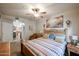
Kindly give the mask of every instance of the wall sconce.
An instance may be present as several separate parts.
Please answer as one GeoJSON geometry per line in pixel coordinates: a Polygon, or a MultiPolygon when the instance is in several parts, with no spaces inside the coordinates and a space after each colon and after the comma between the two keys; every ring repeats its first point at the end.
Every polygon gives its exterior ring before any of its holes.
{"type": "Polygon", "coordinates": [[[67,27],[70,27],[71,21],[69,20],[66,21],[67,27]]]}

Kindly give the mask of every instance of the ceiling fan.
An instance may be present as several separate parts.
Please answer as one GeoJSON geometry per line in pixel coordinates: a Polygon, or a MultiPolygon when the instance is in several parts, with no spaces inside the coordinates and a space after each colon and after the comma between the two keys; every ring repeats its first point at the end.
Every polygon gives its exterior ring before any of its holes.
{"type": "Polygon", "coordinates": [[[35,17],[39,17],[44,18],[45,15],[47,15],[47,12],[46,11],[42,11],[38,8],[33,8],[31,9],[32,13],[26,13],[27,16],[31,16],[31,15],[35,17]]]}

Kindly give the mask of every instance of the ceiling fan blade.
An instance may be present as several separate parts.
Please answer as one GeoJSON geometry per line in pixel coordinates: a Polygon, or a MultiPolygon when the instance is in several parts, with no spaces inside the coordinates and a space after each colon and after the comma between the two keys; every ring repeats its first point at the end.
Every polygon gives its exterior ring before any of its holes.
{"type": "Polygon", "coordinates": [[[40,12],[40,14],[47,14],[47,12],[40,12]]]}
{"type": "Polygon", "coordinates": [[[31,13],[27,13],[24,15],[31,15],[31,13]]]}

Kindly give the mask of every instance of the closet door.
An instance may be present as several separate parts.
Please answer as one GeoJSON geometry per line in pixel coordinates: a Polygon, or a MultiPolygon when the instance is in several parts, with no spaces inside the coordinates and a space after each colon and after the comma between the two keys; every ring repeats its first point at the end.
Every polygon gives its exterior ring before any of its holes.
{"type": "Polygon", "coordinates": [[[13,39],[13,34],[12,30],[13,28],[11,23],[6,22],[2,22],[2,27],[3,25],[2,29],[3,27],[2,33],[3,31],[3,35],[2,40],[5,41],[12,41],[13,39]]]}

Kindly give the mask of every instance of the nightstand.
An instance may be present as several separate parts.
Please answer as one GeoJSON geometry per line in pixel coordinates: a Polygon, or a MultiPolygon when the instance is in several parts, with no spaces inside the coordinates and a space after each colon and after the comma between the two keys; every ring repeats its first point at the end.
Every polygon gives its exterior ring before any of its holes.
{"type": "Polygon", "coordinates": [[[68,56],[72,55],[69,53],[72,52],[78,54],[79,54],[79,48],[74,45],[70,44],[67,45],[68,52],[68,56]]]}

